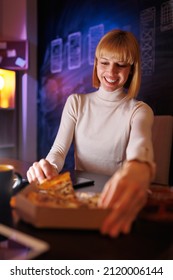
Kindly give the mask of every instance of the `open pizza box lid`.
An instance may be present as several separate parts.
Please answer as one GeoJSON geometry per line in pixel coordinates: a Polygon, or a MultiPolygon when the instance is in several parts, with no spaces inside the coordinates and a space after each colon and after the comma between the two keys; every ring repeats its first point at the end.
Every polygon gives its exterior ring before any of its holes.
{"type": "Polygon", "coordinates": [[[26,188],[16,195],[16,210],[19,217],[22,220],[33,225],[34,226],[40,228],[60,228],[83,229],[99,229],[104,219],[110,210],[110,209],[91,208],[87,207],[71,208],[60,208],[50,207],[38,206],[33,203],[27,198],[27,194],[35,189],[35,186],[29,185],[26,188]]]}

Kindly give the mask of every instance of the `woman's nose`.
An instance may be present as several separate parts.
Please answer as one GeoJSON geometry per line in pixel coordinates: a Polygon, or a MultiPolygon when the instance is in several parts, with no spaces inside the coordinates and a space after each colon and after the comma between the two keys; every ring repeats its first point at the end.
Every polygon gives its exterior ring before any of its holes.
{"type": "Polygon", "coordinates": [[[115,65],[110,65],[109,69],[109,73],[113,75],[114,74],[118,73],[118,67],[115,65]]]}

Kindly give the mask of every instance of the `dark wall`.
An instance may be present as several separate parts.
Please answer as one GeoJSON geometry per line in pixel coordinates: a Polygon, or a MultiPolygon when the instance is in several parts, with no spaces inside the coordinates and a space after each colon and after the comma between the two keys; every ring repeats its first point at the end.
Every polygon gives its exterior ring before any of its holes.
{"type": "MultiPolygon", "coordinates": [[[[138,99],[143,100],[151,106],[155,114],[163,115],[166,114],[173,114],[173,21],[172,17],[173,11],[173,7],[171,1],[151,0],[145,0],[141,1],[133,0],[118,1],[114,0],[100,1],[87,0],[79,1],[66,0],[62,1],[53,0],[45,1],[38,0],[38,75],[39,79],[38,98],[38,159],[46,156],[53,142],[58,129],[63,107],[67,97],[72,93],[87,93],[93,90],[91,80],[95,47],[101,36],[108,31],[115,28],[119,28],[132,31],[136,36],[140,42],[142,58],[142,84],[138,99]]],[[[70,168],[73,164],[73,146],[67,158],[66,166],[70,168]]]]}
{"type": "Polygon", "coordinates": [[[162,1],[154,0],[150,1],[148,0],[146,1],[140,1],[140,13],[141,17],[140,24],[140,39],[142,55],[144,59],[143,68],[143,73],[141,90],[139,96],[143,100],[147,102],[153,109],[155,114],[160,115],[168,114],[173,115],[173,16],[173,4],[170,3],[173,1],[162,1]]]}

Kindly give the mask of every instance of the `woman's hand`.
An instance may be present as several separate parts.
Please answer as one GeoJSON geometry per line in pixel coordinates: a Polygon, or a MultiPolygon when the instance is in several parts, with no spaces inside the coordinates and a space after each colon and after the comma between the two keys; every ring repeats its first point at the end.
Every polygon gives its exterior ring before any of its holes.
{"type": "Polygon", "coordinates": [[[151,172],[150,168],[148,164],[135,161],[129,161],[124,164],[122,168],[117,171],[106,184],[103,190],[99,204],[100,207],[108,208],[112,208],[111,212],[108,215],[102,224],[101,231],[103,234],[107,234],[113,237],[117,236],[121,233],[129,233],[133,222],[139,212],[145,204],[147,199],[147,191],[149,187],[150,183],[151,176],[150,172],[151,172]]]}
{"type": "Polygon", "coordinates": [[[50,162],[45,159],[42,159],[38,162],[34,162],[32,166],[31,166],[27,172],[27,176],[29,183],[31,183],[33,182],[37,184],[40,183],[47,178],[47,179],[51,179],[57,175],[58,173],[58,172],[55,166],[53,166],[50,162]]]}

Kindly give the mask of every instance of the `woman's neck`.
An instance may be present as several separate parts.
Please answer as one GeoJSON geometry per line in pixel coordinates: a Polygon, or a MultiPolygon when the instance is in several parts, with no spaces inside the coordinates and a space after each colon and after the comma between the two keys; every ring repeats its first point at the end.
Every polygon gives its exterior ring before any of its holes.
{"type": "Polygon", "coordinates": [[[123,87],[117,89],[111,92],[107,91],[102,87],[101,86],[98,90],[98,97],[105,100],[115,102],[113,101],[118,101],[125,97],[126,95],[127,94],[123,91],[123,87]]]}

